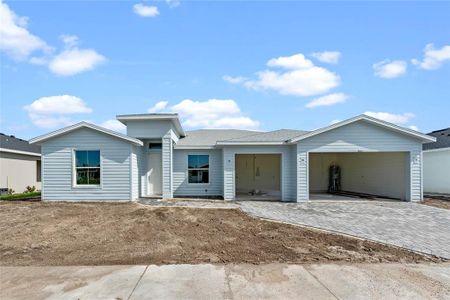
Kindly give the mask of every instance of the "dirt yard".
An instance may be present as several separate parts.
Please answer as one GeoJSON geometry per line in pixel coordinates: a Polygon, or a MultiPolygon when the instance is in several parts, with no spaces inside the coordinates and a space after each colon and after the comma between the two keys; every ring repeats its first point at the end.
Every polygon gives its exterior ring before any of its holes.
{"type": "Polygon", "coordinates": [[[425,198],[421,203],[425,205],[441,208],[450,210],[450,200],[446,200],[433,198],[425,198]]]}
{"type": "Polygon", "coordinates": [[[406,262],[439,261],[435,258],[422,256],[408,251],[375,243],[299,227],[255,219],[236,209],[153,208],[135,203],[117,204],[106,203],[102,204],[22,202],[2,202],[0,206],[0,265],[100,265],[133,264],[220,263],[265,263],[276,262],[299,263],[342,262],[406,262]]]}

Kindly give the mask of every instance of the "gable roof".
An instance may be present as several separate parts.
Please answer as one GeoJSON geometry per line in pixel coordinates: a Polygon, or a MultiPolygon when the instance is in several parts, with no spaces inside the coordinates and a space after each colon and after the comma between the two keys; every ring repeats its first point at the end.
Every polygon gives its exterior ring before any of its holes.
{"type": "Polygon", "coordinates": [[[39,144],[45,141],[76,130],[82,128],[89,128],[95,131],[99,132],[118,138],[137,145],[142,146],[143,142],[139,140],[117,132],[83,121],[67,127],[36,137],[30,140],[30,144],[39,144]]]}
{"type": "Polygon", "coordinates": [[[175,146],[176,149],[188,148],[214,148],[218,141],[241,137],[255,134],[261,132],[255,131],[246,130],[230,129],[201,129],[199,130],[187,131],[185,137],[180,138],[175,146]]]}
{"type": "Polygon", "coordinates": [[[185,136],[186,134],[181,124],[177,113],[149,113],[145,114],[137,114],[117,115],[115,118],[126,126],[128,121],[151,120],[167,120],[172,122],[178,132],[179,136],[185,136]]]}
{"type": "Polygon", "coordinates": [[[450,127],[448,128],[434,131],[430,133],[427,134],[436,138],[436,142],[432,143],[428,143],[423,145],[423,150],[427,150],[445,148],[449,148],[450,146],[450,127]]]}
{"type": "Polygon", "coordinates": [[[0,151],[21,154],[36,156],[40,156],[41,151],[41,147],[38,145],[32,145],[27,141],[16,137],[12,135],[6,135],[0,132],[0,151]]]}
{"type": "Polygon", "coordinates": [[[291,139],[308,133],[306,131],[287,129],[281,129],[273,131],[265,132],[261,132],[250,135],[248,135],[241,137],[218,141],[217,143],[218,145],[247,144],[281,144],[285,143],[291,139]]]}
{"type": "Polygon", "coordinates": [[[340,127],[359,121],[363,120],[368,122],[385,128],[394,131],[416,138],[420,140],[425,143],[437,141],[435,138],[411,129],[403,127],[384,121],[362,114],[358,116],[342,121],[332,125],[315,130],[300,136],[294,138],[289,141],[295,143],[302,140],[340,127]]]}

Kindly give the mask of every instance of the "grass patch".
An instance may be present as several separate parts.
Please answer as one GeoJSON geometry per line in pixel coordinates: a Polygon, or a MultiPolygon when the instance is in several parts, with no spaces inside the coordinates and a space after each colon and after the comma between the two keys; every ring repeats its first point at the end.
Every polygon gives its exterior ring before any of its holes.
{"type": "Polygon", "coordinates": [[[0,200],[18,200],[32,198],[39,197],[41,196],[41,192],[29,192],[31,193],[26,193],[16,194],[10,195],[0,196],[0,200]]]}

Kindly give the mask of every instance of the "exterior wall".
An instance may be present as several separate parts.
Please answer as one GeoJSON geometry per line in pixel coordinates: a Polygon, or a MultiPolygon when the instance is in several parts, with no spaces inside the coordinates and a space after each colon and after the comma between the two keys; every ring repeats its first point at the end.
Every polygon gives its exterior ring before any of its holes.
{"type": "Polygon", "coordinates": [[[162,191],[164,199],[168,199],[173,197],[173,165],[172,167],[173,161],[173,142],[170,130],[162,139],[162,191]]]}
{"type": "Polygon", "coordinates": [[[289,145],[281,145],[277,146],[227,146],[223,148],[224,183],[224,200],[234,200],[236,195],[235,194],[235,154],[281,154],[281,195],[282,201],[291,201],[296,199],[296,176],[295,146],[289,145]]]}
{"type": "Polygon", "coordinates": [[[174,131],[172,122],[168,120],[138,120],[134,121],[127,121],[127,135],[133,137],[141,139],[145,138],[149,139],[156,138],[160,138],[166,135],[170,130],[174,131]]]}
{"type": "Polygon", "coordinates": [[[52,139],[42,144],[42,165],[43,183],[42,200],[66,200],[85,201],[116,200],[129,201],[132,195],[131,182],[131,162],[132,147],[129,143],[108,135],[97,132],[87,128],[83,128],[52,139]],[[74,187],[74,149],[95,150],[100,150],[101,160],[101,183],[100,187],[74,187]]]}
{"type": "Polygon", "coordinates": [[[39,191],[41,188],[40,176],[38,176],[38,172],[37,165],[40,160],[40,157],[18,154],[4,152],[0,152],[0,188],[9,188],[18,193],[25,191],[26,186],[35,186],[39,191]]]}
{"type": "Polygon", "coordinates": [[[223,196],[223,167],[222,150],[218,149],[212,150],[173,150],[173,184],[174,196],[223,196]],[[189,184],[187,175],[188,159],[188,154],[205,154],[209,155],[209,184],[189,184]]]}
{"type": "Polygon", "coordinates": [[[362,120],[357,122],[346,125],[300,141],[297,144],[297,162],[298,166],[297,175],[297,201],[305,201],[309,200],[309,153],[318,152],[391,152],[406,152],[410,153],[409,160],[409,170],[410,174],[408,200],[415,201],[420,201],[422,198],[422,167],[421,154],[422,144],[415,139],[389,130],[362,120]]]}
{"type": "Polygon", "coordinates": [[[450,194],[450,148],[442,148],[444,149],[429,150],[423,152],[423,166],[424,188],[425,193],[437,193],[450,194]]]}

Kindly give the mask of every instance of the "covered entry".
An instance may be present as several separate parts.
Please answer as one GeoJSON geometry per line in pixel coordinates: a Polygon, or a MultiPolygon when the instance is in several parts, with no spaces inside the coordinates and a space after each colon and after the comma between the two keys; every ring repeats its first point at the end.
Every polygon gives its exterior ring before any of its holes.
{"type": "Polygon", "coordinates": [[[281,154],[235,154],[235,177],[236,199],[241,200],[281,200],[281,154]]]}
{"type": "Polygon", "coordinates": [[[405,200],[409,199],[409,152],[353,152],[351,153],[309,153],[309,188],[311,200],[321,200],[362,199],[376,199],[383,198],[399,200],[405,200]],[[330,169],[331,165],[335,167],[330,169]]]}

